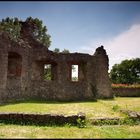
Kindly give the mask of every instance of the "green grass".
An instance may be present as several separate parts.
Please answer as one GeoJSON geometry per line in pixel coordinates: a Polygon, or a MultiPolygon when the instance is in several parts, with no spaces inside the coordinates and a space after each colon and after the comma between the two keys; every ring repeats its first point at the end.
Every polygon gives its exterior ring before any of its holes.
{"type": "Polygon", "coordinates": [[[140,125],[136,126],[126,126],[128,125],[122,126],[88,126],[87,128],[69,127],[49,127],[29,126],[11,125],[1,125],[0,128],[0,138],[140,138],[140,125]]]}
{"type": "Polygon", "coordinates": [[[140,98],[138,97],[124,98],[120,98],[118,97],[112,100],[99,100],[96,102],[58,102],[32,101],[25,101],[17,102],[6,104],[0,105],[0,112],[20,112],[39,113],[49,113],[69,115],[76,114],[79,112],[84,112],[88,118],[91,117],[95,118],[98,117],[120,117],[123,115],[117,110],[122,109],[128,109],[136,111],[140,110],[140,98]]]}
{"type": "MultiPolygon", "coordinates": [[[[118,97],[112,100],[99,100],[96,102],[61,102],[29,101],[16,102],[7,104],[0,105],[0,112],[19,112],[40,113],[54,113],[67,115],[76,114],[79,112],[84,112],[86,115],[88,120],[89,118],[108,117],[124,117],[124,115],[118,110],[123,109],[124,109],[136,111],[140,111],[140,97],[133,97],[127,98],[123,97],[123,98],[118,97]]],[[[140,125],[116,125],[92,126],[88,123],[86,127],[84,128],[79,128],[76,126],[70,126],[72,127],[66,126],[60,127],[56,126],[50,127],[44,126],[30,126],[12,125],[8,125],[1,123],[0,126],[0,138],[140,138],[140,125]]]]}

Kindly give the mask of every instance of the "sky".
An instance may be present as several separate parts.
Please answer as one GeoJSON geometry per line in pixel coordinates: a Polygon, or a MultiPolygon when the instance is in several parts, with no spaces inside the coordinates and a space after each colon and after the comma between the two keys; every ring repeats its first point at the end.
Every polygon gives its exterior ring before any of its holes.
{"type": "Polygon", "coordinates": [[[87,53],[91,55],[95,53],[96,48],[103,45],[106,50],[107,54],[109,58],[109,69],[110,71],[113,65],[120,62],[125,59],[130,59],[140,57],[140,1],[123,1],[125,2],[119,1],[87,1],[89,2],[83,1],[51,1],[18,1],[5,2],[0,1],[0,20],[7,17],[12,17],[10,18],[18,17],[19,19],[24,21],[26,18],[30,16],[34,18],[38,18],[43,21],[43,25],[47,26],[48,32],[51,36],[51,40],[52,42],[49,48],[50,50],[54,50],[54,48],[59,48],[62,52],[62,50],[67,49],[71,52],[87,53]]]}

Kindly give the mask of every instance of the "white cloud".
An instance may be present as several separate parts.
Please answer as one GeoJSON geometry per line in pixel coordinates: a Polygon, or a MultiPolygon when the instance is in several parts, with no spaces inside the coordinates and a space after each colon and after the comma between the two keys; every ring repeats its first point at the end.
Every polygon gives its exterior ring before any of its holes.
{"type": "Polygon", "coordinates": [[[86,46],[81,47],[81,52],[85,52],[91,54],[93,54],[96,47],[103,45],[106,50],[109,57],[109,66],[110,70],[111,68],[115,63],[119,63],[123,60],[126,59],[130,59],[138,57],[140,57],[140,24],[136,24],[132,26],[126,31],[125,31],[113,38],[107,39],[108,40],[99,39],[92,42],[86,46]],[[101,42],[102,44],[98,43],[101,42]]]}

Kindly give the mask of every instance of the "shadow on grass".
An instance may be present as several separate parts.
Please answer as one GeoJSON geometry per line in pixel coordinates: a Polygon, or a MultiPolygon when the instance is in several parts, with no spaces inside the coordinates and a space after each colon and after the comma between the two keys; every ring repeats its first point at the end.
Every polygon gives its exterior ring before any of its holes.
{"type": "Polygon", "coordinates": [[[12,105],[16,104],[25,103],[32,103],[47,104],[66,104],[81,103],[94,103],[95,101],[95,104],[98,100],[95,99],[91,100],[85,100],[75,101],[77,100],[73,101],[56,101],[52,100],[54,101],[49,100],[45,100],[33,99],[25,99],[23,100],[18,100],[12,101],[14,100],[10,101],[4,102],[0,104],[0,106],[12,105]]]}
{"type": "Polygon", "coordinates": [[[52,100],[40,99],[35,99],[37,98],[29,99],[25,99],[13,100],[9,100],[2,103],[0,103],[0,106],[12,105],[16,104],[25,103],[32,103],[47,104],[66,104],[81,103],[95,103],[99,101],[97,100],[108,101],[114,101],[116,97],[112,97],[114,98],[106,98],[98,99],[94,99],[88,100],[90,99],[81,100],[77,100],[79,101],[75,100],[71,101],[72,100],[64,101],[59,101],[61,100],[57,101],[52,100]]]}

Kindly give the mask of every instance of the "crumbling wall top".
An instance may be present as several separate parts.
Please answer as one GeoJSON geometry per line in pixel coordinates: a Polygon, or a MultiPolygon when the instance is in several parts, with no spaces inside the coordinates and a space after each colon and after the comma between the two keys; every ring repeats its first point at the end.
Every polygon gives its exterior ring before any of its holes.
{"type": "Polygon", "coordinates": [[[101,46],[97,48],[94,54],[95,55],[108,55],[106,53],[106,49],[105,51],[104,46],[101,46]]]}

